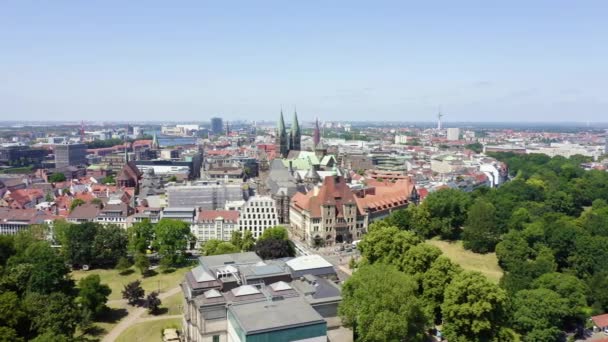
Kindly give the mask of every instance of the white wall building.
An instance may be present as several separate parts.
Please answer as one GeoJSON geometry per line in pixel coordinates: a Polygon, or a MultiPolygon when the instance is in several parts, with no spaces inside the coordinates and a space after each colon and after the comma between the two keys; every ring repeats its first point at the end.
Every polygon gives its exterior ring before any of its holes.
{"type": "Polygon", "coordinates": [[[276,203],[270,196],[255,196],[250,198],[243,206],[241,210],[241,214],[239,218],[239,227],[240,231],[250,230],[255,239],[260,237],[266,228],[269,228],[278,225],[278,221],[276,203]]]}
{"type": "Polygon", "coordinates": [[[238,224],[239,212],[234,210],[200,210],[195,221],[191,227],[191,232],[197,238],[196,249],[200,248],[201,244],[211,239],[215,239],[225,241],[229,241],[234,231],[238,230],[238,224]]]}
{"type": "Polygon", "coordinates": [[[450,141],[458,141],[459,139],[460,133],[460,129],[458,128],[447,128],[447,140],[450,141]]]}
{"type": "Polygon", "coordinates": [[[405,135],[395,135],[395,144],[406,144],[407,142],[407,138],[409,138],[405,135]]]}

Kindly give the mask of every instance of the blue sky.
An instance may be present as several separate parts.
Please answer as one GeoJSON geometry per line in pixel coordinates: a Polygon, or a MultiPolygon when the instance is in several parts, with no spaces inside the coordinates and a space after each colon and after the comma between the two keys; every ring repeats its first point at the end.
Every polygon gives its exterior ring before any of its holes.
{"type": "Polygon", "coordinates": [[[432,121],[440,104],[449,121],[608,121],[608,2],[600,1],[349,1],[42,1],[11,0],[0,2],[0,119],[115,120],[206,120],[217,114],[229,119],[275,119],[281,105],[290,113],[296,104],[302,120],[379,120],[432,121]]]}

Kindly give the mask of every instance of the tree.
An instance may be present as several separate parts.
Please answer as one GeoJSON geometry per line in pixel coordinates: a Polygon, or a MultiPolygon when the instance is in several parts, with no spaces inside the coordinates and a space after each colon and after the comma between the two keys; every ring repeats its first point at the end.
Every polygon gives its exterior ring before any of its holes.
{"type": "Polygon", "coordinates": [[[593,275],[588,281],[588,286],[591,292],[590,298],[592,303],[592,307],[596,314],[600,314],[608,311],[608,272],[604,271],[605,272],[599,272],[593,275]]]}
{"type": "Polygon", "coordinates": [[[19,329],[21,324],[22,326],[26,317],[26,313],[22,309],[21,303],[18,294],[12,291],[6,291],[1,293],[0,294],[0,326],[10,327],[14,329],[19,329]]]}
{"type": "Polygon", "coordinates": [[[441,254],[441,250],[434,246],[425,243],[421,243],[410,248],[403,256],[400,265],[400,269],[407,274],[414,276],[415,278],[419,278],[430,268],[432,264],[441,254]]]}
{"type": "Polygon", "coordinates": [[[287,240],[289,239],[287,230],[283,227],[279,226],[275,226],[275,227],[268,228],[264,230],[264,231],[258,240],[263,240],[273,238],[273,239],[282,240],[287,240]]]}
{"type": "Polygon", "coordinates": [[[430,222],[430,233],[434,235],[440,235],[445,239],[453,239],[459,236],[460,230],[466,219],[467,209],[470,203],[470,196],[466,193],[462,191],[454,189],[443,189],[438,191],[432,192],[427,196],[421,206],[429,212],[430,222]]]}
{"type": "Polygon", "coordinates": [[[365,235],[357,247],[367,262],[372,263],[381,262],[394,265],[398,267],[400,266],[402,256],[412,247],[422,242],[422,240],[412,232],[399,230],[397,227],[387,227],[374,230],[365,235]]]}
{"type": "Polygon", "coordinates": [[[508,233],[504,236],[502,241],[497,244],[495,249],[499,264],[503,269],[509,271],[514,270],[519,267],[522,263],[527,261],[530,253],[530,249],[526,240],[521,232],[514,230],[508,233]]]}
{"type": "Polygon", "coordinates": [[[144,219],[143,221],[135,223],[132,227],[128,228],[127,232],[128,238],[128,249],[132,254],[141,253],[146,253],[152,244],[154,239],[154,227],[148,219],[144,219]]]}
{"type": "Polygon", "coordinates": [[[0,342],[20,342],[24,341],[24,339],[20,337],[15,329],[5,326],[0,326],[0,342]]]}
{"type": "Polygon", "coordinates": [[[587,305],[587,296],[589,295],[590,291],[586,283],[572,275],[562,273],[555,272],[543,274],[532,283],[532,288],[552,290],[566,300],[567,307],[569,308],[568,315],[576,320],[578,318],[582,319],[584,309],[587,305]]]}
{"type": "Polygon", "coordinates": [[[255,251],[258,256],[263,259],[273,259],[287,257],[291,257],[295,256],[295,249],[292,242],[288,240],[269,238],[265,239],[259,239],[255,246],[255,251]]]}
{"type": "Polygon", "coordinates": [[[28,315],[31,320],[33,329],[39,334],[49,333],[59,335],[73,336],[74,332],[80,321],[81,315],[73,298],[60,292],[55,292],[46,295],[35,293],[29,294],[25,299],[25,306],[28,311],[28,315]]]}
{"type": "Polygon", "coordinates": [[[252,232],[249,230],[245,230],[243,236],[242,244],[241,246],[241,250],[245,252],[252,251],[254,250],[255,246],[255,239],[253,236],[252,232]]]}
{"type": "Polygon", "coordinates": [[[159,308],[161,304],[161,299],[157,297],[159,296],[157,292],[150,292],[146,297],[143,303],[143,306],[148,309],[149,314],[154,314],[158,313],[159,308]]]}
{"type": "Polygon", "coordinates": [[[67,263],[80,266],[85,265],[93,265],[95,254],[93,246],[100,227],[98,223],[86,222],[81,224],[71,224],[65,227],[60,236],[62,248],[61,250],[67,263]]]}
{"type": "Polygon", "coordinates": [[[444,296],[444,301],[441,307],[444,321],[444,332],[447,339],[452,342],[479,341],[490,341],[496,336],[503,321],[504,307],[507,297],[505,292],[497,286],[489,282],[485,276],[478,272],[463,272],[456,275],[452,281],[446,288],[444,296]]]}
{"type": "Polygon", "coordinates": [[[120,274],[123,275],[127,273],[127,269],[128,271],[132,265],[128,258],[123,256],[119,258],[115,268],[118,270],[119,270],[120,274]]]}
{"type": "Polygon", "coordinates": [[[68,278],[69,270],[62,259],[50,245],[48,242],[42,241],[34,243],[27,248],[25,252],[25,258],[31,266],[27,287],[28,292],[35,292],[43,294],[50,294],[54,292],[60,292],[69,293],[73,286],[73,282],[68,278]]]}
{"type": "Polygon", "coordinates": [[[441,305],[444,300],[444,295],[445,289],[456,275],[462,272],[462,267],[451,262],[450,259],[444,256],[439,256],[431,265],[429,269],[422,276],[422,298],[425,304],[427,315],[437,322],[441,322],[441,305]]]}
{"type": "Polygon", "coordinates": [[[106,308],[106,304],[111,291],[108,285],[104,284],[101,284],[99,275],[95,274],[94,275],[90,275],[80,280],[78,284],[79,292],[77,300],[83,310],[91,313],[93,317],[97,316],[106,308]]]}
{"type": "Polygon", "coordinates": [[[73,200],[70,205],[70,211],[72,211],[77,207],[86,203],[84,200],[77,198],[73,200]]]}
{"type": "Polygon", "coordinates": [[[185,222],[179,220],[167,219],[162,219],[156,224],[155,231],[154,247],[157,249],[161,259],[167,259],[170,265],[175,265],[182,262],[184,253],[187,250],[188,244],[193,238],[191,234],[189,225],[185,222]]]}
{"type": "Polygon", "coordinates": [[[238,231],[233,231],[231,236],[230,243],[240,250],[242,249],[243,240],[243,236],[242,232],[237,230],[238,231]]]}
{"type": "Polygon", "coordinates": [[[112,176],[105,176],[101,181],[102,184],[115,184],[115,178],[112,176]]]}
{"type": "Polygon", "coordinates": [[[468,217],[464,228],[463,237],[463,246],[477,253],[485,253],[492,252],[499,240],[501,232],[498,229],[495,215],[496,211],[494,206],[488,201],[482,198],[478,198],[470,208],[468,212],[468,217]]]}
{"type": "Polygon", "coordinates": [[[129,305],[134,305],[138,304],[140,300],[144,297],[145,292],[141,286],[141,282],[138,280],[126,284],[122,291],[122,298],[127,300],[129,305]]]}
{"type": "Polygon", "coordinates": [[[234,253],[240,252],[240,249],[238,248],[230,242],[223,241],[215,239],[210,239],[203,244],[201,248],[202,254],[206,256],[215,255],[234,253]]]}
{"type": "Polygon", "coordinates": [[[62,182],[66,181],[66,177],[65,174],[61,173],[53,173],[52,175],[48,177],[48,181],[51,183],[55,183],[62,182]]]}
{"type": "Polygon", "coordinates": [[[150,266],[150,262],[147,256],[143,254],[140,253],[135,256],[135,267],[139,270],[142,275],[146,275],[148,271],[150,266]]]}
{"type": "Polygon", "coordinates": [[[568,315],[568,306],[567,301],[555,292],[548,289],[535,289],[533,290],[523,290],[518,292],[514,298],[513,324],[517,331],[524,335],[524,341],[536,342],[537,341],[544,341],[549,342],[559,340],[561,333],[561,326],[563,318],[568,315]]]}
{"type": "Polygon", "coordinates": [[[339,314],[344,324],[353,329],[361,341],[425,341],[426,320],[420,301],[416,296],[416,290],[417,286],[414,280],[391,266],[383,264],[363,265],[345,282],[342,291],[342,301],[339,307],[339,314]]]}
{"type": "Polygon", "coordinates": [[[14,239],[12,236],[8,235],[0,235],[0,266],[4,266],[10,257],[17,253],[16,249],[15,251],[14,243],[14,239]]]}
{"type": "Polygon", "coordinates": [[[94,262],[95,266],[110,267],[114,267],[120,258],[126,256],[128,240],[126,232],[124,229],[115,225],[100,226],[97,230],[93,244],[94,262]]]}

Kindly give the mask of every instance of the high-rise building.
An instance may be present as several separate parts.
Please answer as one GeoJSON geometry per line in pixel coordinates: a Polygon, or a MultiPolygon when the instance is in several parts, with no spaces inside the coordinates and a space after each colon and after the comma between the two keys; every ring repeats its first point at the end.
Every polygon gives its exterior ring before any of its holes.
{"type": "Polygon", "coordinates": [[[460,129],[458,128],[448,128],[447,131],[447,140],[450,141],[455,141],[459,140],[460,133],[460,129]]]}
{"type": "Polygon", "coordinates": [[[223,122],[222,118],[217,117],[213,117],[212,119],[211,117],[211,130],[213,134],[221,134],[224,130],[223,122]]]}
{"type": "Polygon", "coordinates": [[[57,168],[62,168],[70,166],[86,165],[87,161],[86,156],[86,144],[54,144],[55,166],[57,168]]]}

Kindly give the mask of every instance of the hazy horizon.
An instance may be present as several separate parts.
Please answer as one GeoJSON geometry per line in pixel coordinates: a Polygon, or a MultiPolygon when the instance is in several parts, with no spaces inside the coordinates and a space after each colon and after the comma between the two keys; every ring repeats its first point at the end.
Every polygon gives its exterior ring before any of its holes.
{"type": "Polygon", "coordinates": [[[600,123],[608,121],[608,69],[606,65],[608,26],[604,18],[608,3],[597,1],[576,2],[556,1],[489,3],[479,1],[418,3],[391,2],[285,2],[277,1],[224,3],[188,1],[175,4],[163,2],[47,2],[20,1],[0,4],[0,76],[0,119],[20,121],[206,121],[213,115],[229,120],[276,120],[281,106],[288,122],[296,106],[301,121],[312,121],[316,116],[325,121],[374,121],[433,122],[440,106],[447,122],[545,123],[549,122],[600,123]]]}

